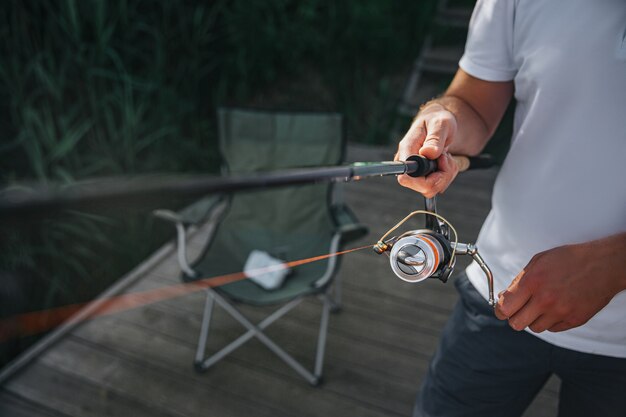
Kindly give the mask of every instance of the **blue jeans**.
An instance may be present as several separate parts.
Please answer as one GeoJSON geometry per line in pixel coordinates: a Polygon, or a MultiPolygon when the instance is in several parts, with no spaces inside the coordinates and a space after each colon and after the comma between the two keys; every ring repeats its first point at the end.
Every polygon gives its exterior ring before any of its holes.
{"type": "Polygon", "coordinates": [[[496,417],[512,417],[521,415],[552,374],[556,374],[561,380],[558,417],[613,417],[626,417],[626,359],[582,353],[554,346],[524,331],[518,332],[511,329],[506,321],[500,321],[495,317],[493,310],[474,288],[463,273],[454,279],[460,298],[446,326],[417,398],[413,417],[457,416],[496,417]]]}

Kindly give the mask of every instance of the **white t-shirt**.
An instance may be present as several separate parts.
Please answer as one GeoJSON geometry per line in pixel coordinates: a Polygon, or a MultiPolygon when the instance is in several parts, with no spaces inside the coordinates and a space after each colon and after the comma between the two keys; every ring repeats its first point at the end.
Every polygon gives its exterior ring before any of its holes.
{"type": "MultiPolygon", "coordinates": [[[[472,17],[465,53],[458,65],[472,76],[489,81],[514,81],[517,104],[511,148],[497,178],[492,198],[492,208],[480,232],[477,245],[494,274],[496,294],[506,288],[535,254],[554,247],[596,239],[626,231],[626,0],[479,0],[472,17]]],[[[579,351],[617,357],[626,357],[626,290],[615,296],[609,304],[584,325],[564,332],[554,333],[548,331],[535,335],[555,345],[579,351]]],[[[470,280],[483,296],[488,297],[486,280],[476,264],[471,264],[467,271],[470,280]]]]}

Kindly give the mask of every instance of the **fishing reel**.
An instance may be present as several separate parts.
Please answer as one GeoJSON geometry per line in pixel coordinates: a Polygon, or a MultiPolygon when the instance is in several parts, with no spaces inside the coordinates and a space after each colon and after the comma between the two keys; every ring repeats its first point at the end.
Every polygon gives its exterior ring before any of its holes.
{"type": "Polygon", "coordinates": [[[459,243],[457,233],[451,223],[437,213],[436,202],[436,197],[425,199],[426,210],[420,210],[412,212],[381,237],[373,248],[376,253],[380,254],[384,253],[388,254],[392,271],[402,280],[413,283],[421,282],[428,278],[435,278],[443,282],[447,282],[455,267],[457,255],[469,255],[478,264],[485,275],[488,282],[489,294],[489,304],[495,307],[495,303],[492,272],[481,257],[475,245],[468,243],[459,243]],[[399,236],[387,237],[413,216],[423,213],[426,217],[425,229],[407,231],[399,236]],[[450,231],[455,236],[453,241],[450,237],[450,231]]]}

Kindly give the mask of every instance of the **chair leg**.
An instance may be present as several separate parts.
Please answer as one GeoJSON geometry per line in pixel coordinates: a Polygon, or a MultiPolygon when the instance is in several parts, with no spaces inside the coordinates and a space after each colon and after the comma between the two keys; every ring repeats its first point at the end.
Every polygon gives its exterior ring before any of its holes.
{"type": "MultiPolygon", "coordinates": [[[[219,361],[242,345],[256,335],[253,330],[248,330],[247,332],[211,356],[203,360],[196,367],[198,371],[205,371],[219,361]]],[[[283,316],[303,300],[299,298],[291,301],[283,306],[259,323],[257,327],[262,330],[278,319],[283,316]]],[[[218,294],[213,293],[215,297],[221,298],[218,294]]],[[[224,299],[223,302],[229,304],[224,299]]]]}
{"type": "Polygon", "coordinates": [[[334,301],[328,291],[319,297],[323,305],[317,344],[314,374],[309,371],[262,332],[268,326],[283,316],[301,302],[302,298],[295,299],[281,307],[257,325],[253,324],[237,309],[211,289],[207,289],[207,295],[195,361],[196,370],[205,371],[209,368],[252,338],[256,337],[280,358],[313,386],[319,385],[322,380],[322,373],[329,318],[331,311],[335,305],[334,301]],[[203,357],[209,332],[213,306],[216,301],[227,312],[249,330],[248,331],[213,355],[205,359],[203,357]]]}
{"type": "Polygon", "coordinates": [[[198,345],[195,360],[195,365],[196,369],[202,366],[203,359],[205,352],[206,348],[206,344],[209,332],[214,302],[212,293],[207,290],[205,305],[198,343],[198,345]]]}
{"type": "MultiPolygon", "coordinates": [[[[244,334],[211,356],[205,359],[196,355],[196,369],[199,371],[206,371],[206,370],[255,336],[261,339],[265,336],[261,331],[280,318],[300,303],[304,299],[298,298],[293,300],[280,308],[262,321],[256,326],[249,322],[241,313],[215,292],[209,290],[212,300],[216,300],[223,308],[249,330],[244,334]],[[253,328],[248,327],[249,324],[253,328]]],[[[284,359],[281,355],[264,342],[274,352],[284,359]]],[[[201,351],[199,346],[198,352],[205,352],[203,347],[201,351]]],[[[269,338],[270,344],[274,344],[269,338]]]]}
{"type": "Polygon", "coordinates": [[[332,302],[331,303],[331,312],[336,313],[340,312],[342,308],[341,300],[342,292],[341,279],[340,274],[337,274],[334,281],[332,286],[333,294],[333,299],[328,301],[332,302]]]}
{"type": "MultiPolygon", "coordinates": [[[[262,331],[269,323],[263,327],[254,325],[234,307],[219,295],[215,295],[215,301],[234,318],[247,328],[248,332],[232,343],[221,351],[214,355],[214,357],[221,355],[216,360],[208,359],[203,365],[210,361],[210,366],[252,337],[256,337],[287,364],[312,385],[318,385],[319,379],[304,367],[290,355],[281,348],[267,336],[262,331]],[[220,355],[223,352],[228,349],[224,354],[220,355]]],[[[284,310],[281,315],[285,314],[289,310],[302,300],[298,298],[287,304],[285,306],[297,301],[288,309],[281,308],[280,310],[284,310]]],[[[276,317],[271,321],[274,321],[280,317],[276,317]]]]}
{"type": "Polygon", "coordinates": [[[329,315],[333,304],[327,294],[323,299],[323,306],[317,345],[316,354],[314,373],[318,379],[318,383],[321,382],[324,357],[327,334],[329,315]]]}

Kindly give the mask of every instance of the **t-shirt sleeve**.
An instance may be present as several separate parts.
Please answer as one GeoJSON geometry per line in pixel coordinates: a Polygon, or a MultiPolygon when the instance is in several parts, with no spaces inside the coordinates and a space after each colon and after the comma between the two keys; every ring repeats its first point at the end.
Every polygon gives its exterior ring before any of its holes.
{"type": "Polygon", "coordinates": [[[459,63],[460,68],[474,77],[487,81],[511,81],[517,72],[513,58],[513,32],[516,0],[478,0],[471,18],[464,54],[459,63]]]}

